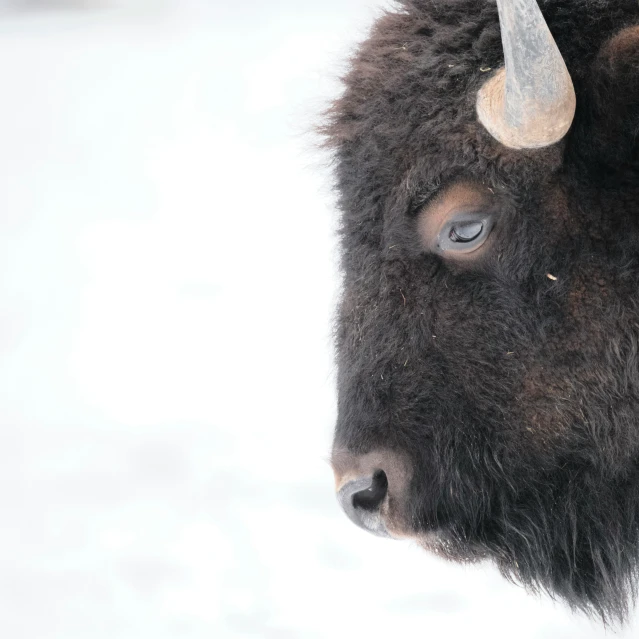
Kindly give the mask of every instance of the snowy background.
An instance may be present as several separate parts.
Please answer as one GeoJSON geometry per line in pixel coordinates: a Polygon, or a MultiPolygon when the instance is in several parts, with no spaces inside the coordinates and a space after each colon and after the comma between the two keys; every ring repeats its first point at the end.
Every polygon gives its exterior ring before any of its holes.
{"type": "MultiPolygon", "coordinates": [[[[7,639],[317,638],[321,639],[403,637],[585,639],[606,636],[601,628],[503,581],[490,566],[464,568],[432,558],[410,544],[377,539],[356,529],[336,507],[328,457],[335,406],[329,325],[337,289],[333,207],[325,161],[306,132],[331,94],[349,46],[364,36],[381,3],[371,0],[256,0],[38,1],[0,2],[0,635],[7,639]]],[[[635,637],[631,627],[618,636],[635,637]]]]}

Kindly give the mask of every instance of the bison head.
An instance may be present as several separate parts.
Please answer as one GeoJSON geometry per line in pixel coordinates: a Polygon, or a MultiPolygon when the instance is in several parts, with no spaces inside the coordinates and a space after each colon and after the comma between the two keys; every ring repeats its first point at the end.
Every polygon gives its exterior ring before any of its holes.
{"type": "Polygon", "coordinates": [[[639,555],[639,115],[639,6],[635,0],[541,0],[540,9],[533,0],[492,0],[402,0],[396,11],[384,14],[352,59],[343,93],[330,110],[323,130],[334,153],[341,219],[343,290],[336,326],[338,374],[338,415],[332,459],[340,502],[353,522],[379,535],[414,539],[430,550],[456,560],[492,559],[504,574],[531,588],[561,597],[572,606],[610,618],[624,618],[634,597],[639,555]]]}

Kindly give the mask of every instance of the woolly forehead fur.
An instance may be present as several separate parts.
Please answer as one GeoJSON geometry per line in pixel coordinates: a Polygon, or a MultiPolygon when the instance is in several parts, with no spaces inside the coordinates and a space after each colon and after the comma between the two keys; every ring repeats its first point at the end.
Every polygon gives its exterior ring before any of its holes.
{"type": "Polygon", "coordinates": [[[495,142],[475,119],[477,89],[503,62],[496,5],[490,0],[406,0],[381,18],[351,60],[343,94],[336,100],[322,128],[335,157],[335,176],[341,214],[343,294],[337,319],[338,408],[335,444],[360,455],[383,448],[409,456],[414,470],[405,513],[414,532],[437,530],[439,537],[430,549],[461,561],[489,557],[510,577],[605,619],[624,619],[635,594],[639,537],[639,296],[636,283],[639,277],[639,170],[633,134],[639,121],[639,38],[622,31],[639,23],[637,0],[543,0],[539,3],[572,76],[577,96],[577,115],[571,131],[561,143],[538,151],[512,151],[495,142]],[[416,238],[416,213],[437,192],[458,181],[492,192],[497,238],[487,257],[462,267],[424,251],[416,238]]]}

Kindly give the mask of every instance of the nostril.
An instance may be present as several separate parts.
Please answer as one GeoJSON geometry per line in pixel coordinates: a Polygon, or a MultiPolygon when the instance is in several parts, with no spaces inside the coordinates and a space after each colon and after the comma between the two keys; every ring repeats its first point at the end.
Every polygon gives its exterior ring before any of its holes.
{"type": "Polygon", "coordinates": [[[351,521],[360,527],[374,534],[386,537],[390,536],[383,521],[380,510],[388,491],[388,480],[385,471],[377,470],[370,476],[348,482],[338,492],[338,501],[351,521]]]}
{"type": "Polygon", "coordinates": [[[386,496],[388,488],[388,480],[385,472],[381,470],[377,470],[374,474],[370,486],[353,494],[352,499],[352,503],[355,509],[361,509],[369,512],[378,510],[386,496]]]}

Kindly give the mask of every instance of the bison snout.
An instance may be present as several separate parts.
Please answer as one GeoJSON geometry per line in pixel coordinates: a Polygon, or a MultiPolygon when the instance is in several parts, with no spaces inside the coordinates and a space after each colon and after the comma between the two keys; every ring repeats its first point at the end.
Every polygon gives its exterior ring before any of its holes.
{"type": "Polygon", "coordinates": [[[335,447],[332,456],[332,464],[335,476],[338,501],[350,520],[358,526],[379,536],[396,538],[410,536],[409,523],[406,516],[409,484],[412,474],[410,462],[405,456],[397,452],[388,450],[378,450],[363,454],[357,454],[340,447],[335,447]]]}
{"type": "Polygon", "coordinates": [[[388,494],[388,480],[384,471],[378,470],[371,476],[350,481],[339,490],[337,496],[339,502],[349,519],[358,526],[378,536],[390,537],[382,515],[382,505],[388,494]]]}

